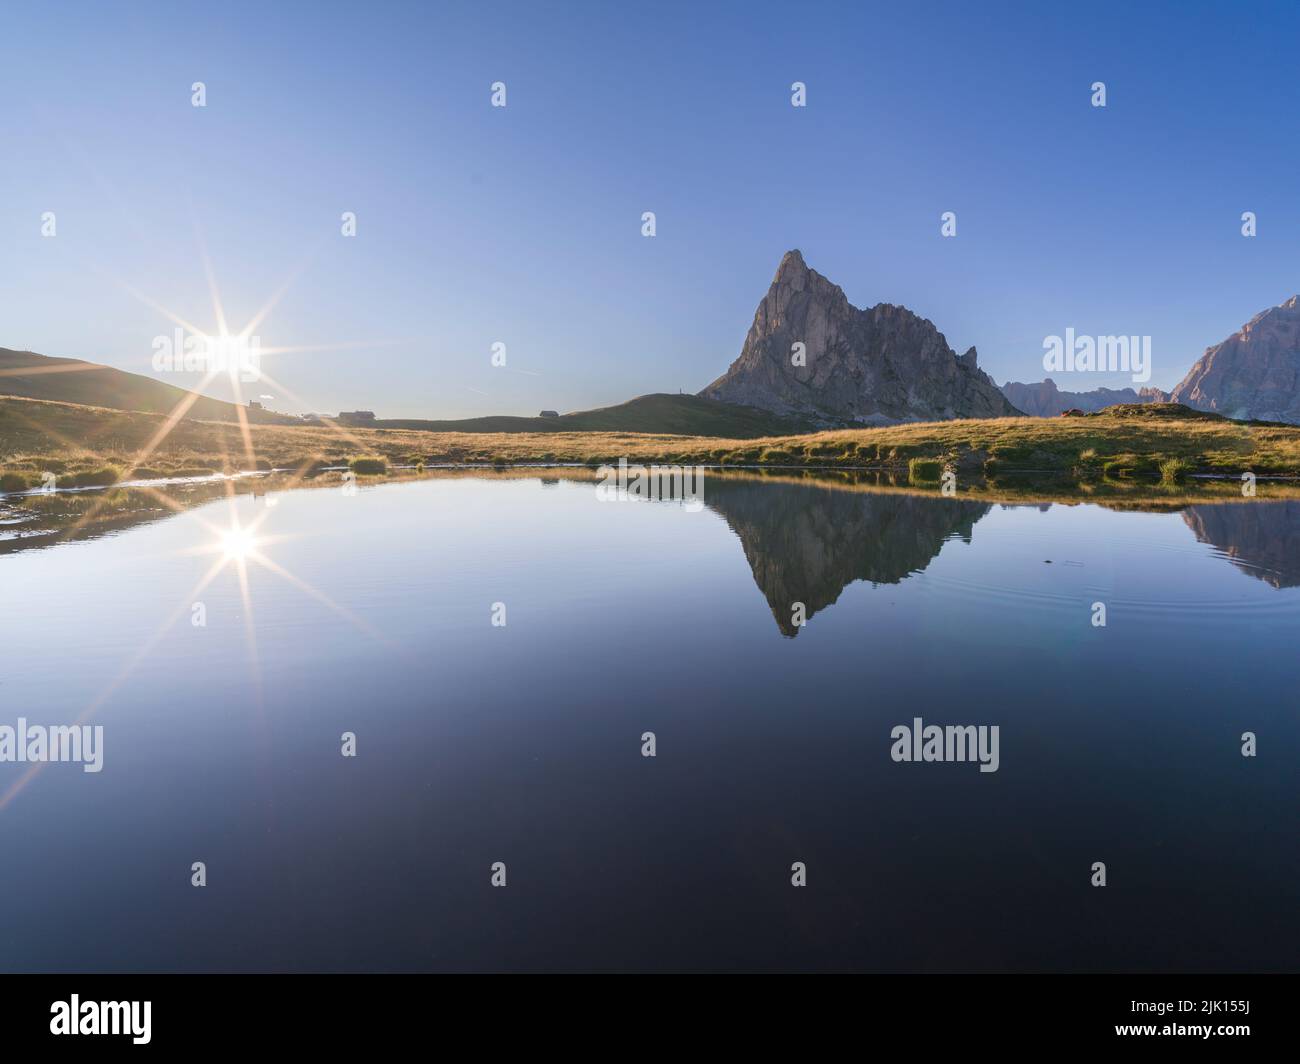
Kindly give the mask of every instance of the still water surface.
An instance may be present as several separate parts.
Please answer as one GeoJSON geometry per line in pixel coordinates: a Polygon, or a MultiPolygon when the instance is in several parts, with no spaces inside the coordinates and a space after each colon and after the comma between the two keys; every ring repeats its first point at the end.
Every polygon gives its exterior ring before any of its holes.
{"type": "Polygon", "coordinates": [[[0,518],[0,722],[72,723],[87,711],[104,727],[104,771],[0,764],[0,968],[7,970],[815,969],[994,970],[1294,969],[1300,956],[1300,715],[1296,691],[1300,596],[1300,503],[1251,501],[1144,514],[1086,505],[1019,506],[718,476],[706,482],[701,513],[670,503],[600,503],[589,481],[484,476],[391,484],[347,495],[334,488],[213,500],[176,515],[142,496],[81,534],[53,533],[14,497],[0,518]],[[999,725],[1000,767],[892,762],[890,730],[917,717],[934,724],[999,725]],[[228,557],[208,549],[222,529],[259,520],[257,558],[228,557]],[[1257,733],[1258,757],[1240,756],[1244,731],[1257,733]],[[190,886],[192,862],[206,863],[207,887],[190,886]],[[342,733],[356,733],[357,757],[340,756],[342,733]],[[794,861],[806,864],[808,887],[790,886],[794,861]],[[507,864],[506,888],[489,885],[495,861],[507,864]],[[1096,861],[1106,862],[1107,887],[1089,885],[1096,861]],[[656,733],[657,757],[640,756],[645,731],[656,733]],[[1106,627],[1092,625],[1095,601],[1107,608],[1106,627]]]}

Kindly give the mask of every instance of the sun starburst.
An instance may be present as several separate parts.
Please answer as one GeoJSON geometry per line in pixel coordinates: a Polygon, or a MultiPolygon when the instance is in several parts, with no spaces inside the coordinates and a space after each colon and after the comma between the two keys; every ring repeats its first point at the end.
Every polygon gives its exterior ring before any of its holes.
{"type": "MultiPolygon", "coordinates": [[[[251,523],[239,519],[234,481],[226,480],[228,520],[224,526],[214,524],[161,491],[147,486],[138,487],[175,512],[186,512],[196,519],[206,538],[188,553],[214,556],[212,562],[151,637],[141,641],[105,687],[86,707],[74,723],[81,725],[94,715],[151,654],[181,617],[188,614],[194,601],[224,570],[232,569],[239,587],[255,699],[261,707],[261,677],[249,576],[250,564],[270,572],[385,645],[390,641],[368,621],[355,615],[266,555],[267,548],[286,537],[273,537],[259,531],[271,508],[265,508],[251,523]]],[[[300,264],[242,330],[230,331],[215,277],[200,235],[200,253],[211,298],[216,329],[209,334],[122,282],[117,282],[134,297],[186,330],[199,344],[241,352],[261,348],[259,353],[298,352],[367,345],[294,346],[263,349],[253,335],[307,264],[300,264]]],[[[224,368],[229,373],[244,456],[251,470],[255,465],[255,448],[241,389],[250,360],[238,357],[210,361],[201,380],[185,393],[128,463],[130,469],[141,467],[157,451],[224,368]]],[[[45,763],[36,762],[0,796],[2,812],[39,772],[45,763]]],[[[64,532],[64,539],[70,538],[112,504],[107,492],[64,532]]],[[[293,392],[253,363],[257,379],[279,389],[294,402],[302,402],[293,392]]],[[[337,435],[360,447],[362,442],[335,421],[325,422],[337,435]]],[[[306,470],[299,470],[284,486],[286,490],[300,485],[306,470]]],[[[92,447],[62,440],[65,445],[86,454],[94,454],[92,447]]]]}

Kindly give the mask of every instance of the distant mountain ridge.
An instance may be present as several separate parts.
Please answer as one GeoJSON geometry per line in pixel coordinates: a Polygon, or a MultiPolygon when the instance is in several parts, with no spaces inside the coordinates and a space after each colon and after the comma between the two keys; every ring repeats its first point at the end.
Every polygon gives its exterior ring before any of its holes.
{"type": "Polygon", "coordinates": [[[1094,412],[1116,404],[1132,404],[1169,401],[1169,394],[1148,386],[1135,391],[1131,388],[1116,389],[1099,388],[1086,392],[1060,391],[1052,379],[1048,378],[1040,383],[1008,382],[1001,386],[1001,391],[1012,404],[1027,415],[1039,417],[1054,417],[1072,409],[1094,412]]]}
{"type": "Polygon", "coordinates": [[[1260,313],[1219,344],[1209,347],[1170,394],[1153,388],[1111,390],[1102,387],[1088,392],[1061,392],[1051,378],[1030,385],[1012,381],[1002,386],[1002,393],[1016,406],[1031,416],[1055,416],[1073,407],[1089,413],[1118,403],[1174,402],[1193,409],[1219,414],[1234,419],[1300,424],[1300,294],[1260,313]]]}
{"type": "Polygon", "coordinates": [[[841,288],[807,266],[798,249],[785,253],[766,295],[760,302],[739,356],[722,376],[698,393],[703,397],[765,409],[781,415],[808,419],[824,426],[869,425],[913,421],[1014,416],[1019,413],[986,374],[978,369],[975,347],[958,357],[935,326],[904,307],[881,303],[865,311],[850,304],[841,288]]]}

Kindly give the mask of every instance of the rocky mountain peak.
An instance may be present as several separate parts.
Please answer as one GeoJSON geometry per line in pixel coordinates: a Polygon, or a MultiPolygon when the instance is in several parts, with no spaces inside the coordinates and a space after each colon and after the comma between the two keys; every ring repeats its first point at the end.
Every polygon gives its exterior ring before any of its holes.
{"type": "Polygon", "coordinates": [[[851,305],[840,287],[807,266],[798,249],[784,254],[767,293],[760,302],[740,354],[729,370],[700,393],[704,396],[834,425],[1012,415],[1017,412],[979,368],[974,347],[958,357],[932,323],[904,307],[881,303],[865,311],[851,305]]]}
{"type": "Polygon", "coordinates": [[[1284,302],[1257,314],[1238,331],[1219,344],[1207,349],[1172,393],[1172,400],[1197,409],[1212,411],[1236,418],[1300,423],[1300,297],[1294,296],[1284,302]]]}
{"type": "Polygon", "coordinates": [[[775,281],[786,277],[800,276],[807,275],[809,271],[800,249],[791,249],[783,255],[777,271],[775,281]]]}
{"type": "Polygon", "coordinates": [[[848,301],[842,290],[827,279],[807,266],[800,251],[794,248],[783,255],[766,297],[760,304],[756,317],[761,314],[767,328],[777,329],[793,306],[814,300],[839,309],[848,307],[848,301]]]}
{"type": "Polygon", "coordinates": [[[1261,328],[1285,328],[1300,318],[1300,301],[1294,296],[1274,307],[1270,307],[1256,315],[1241,328],[1238,335],[1245,338],[1261,328]]]}

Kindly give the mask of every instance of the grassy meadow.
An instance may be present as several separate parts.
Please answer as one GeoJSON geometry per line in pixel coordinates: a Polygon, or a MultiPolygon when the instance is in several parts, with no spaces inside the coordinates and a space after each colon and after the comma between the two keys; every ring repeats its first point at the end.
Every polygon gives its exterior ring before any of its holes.
{"type": "Polygon", "coordinates": [[[1300,427],[1235,421],[1166,404],[1113,407],[1099,413],[1076,417],[963,420],[743,439],[615,431],[469,433],[315,425],[241,425],[231,422],[179,420],[167,431],[165,416],[42,400],[0,396],[0,490],[15,491],[38,484],[50,472],[60,486],[106,485],[122,480],[273,469],[301,470],[350,464],[361,475],[385,475],[400,466],[566,463],[594,465],[626,457],[629,461],[739,467],[872,470],[921,485],[936,483],[947,469],[955,471],[961,481],[1018,477],[1084,482],[1107,480],[1176,484],[1195,474],[1300,476],[1300,427]]]}

